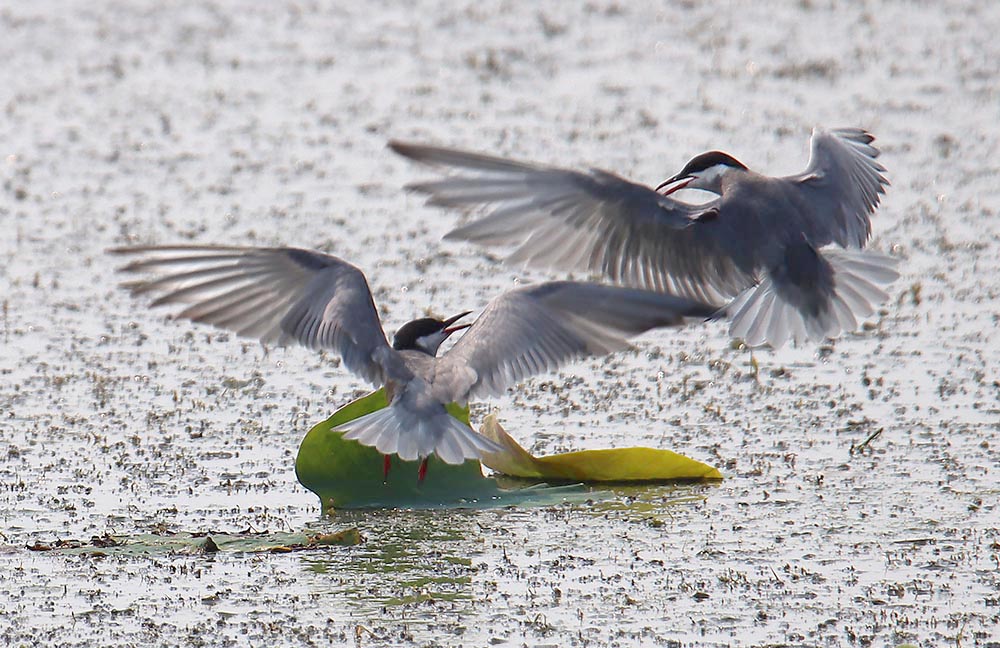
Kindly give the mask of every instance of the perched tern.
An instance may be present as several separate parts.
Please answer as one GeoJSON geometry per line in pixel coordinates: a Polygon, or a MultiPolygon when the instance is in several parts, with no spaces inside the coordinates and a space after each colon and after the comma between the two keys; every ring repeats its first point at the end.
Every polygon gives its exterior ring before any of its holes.
{"type": "Polygon", "coordinates": [[[889,297],[882,287],[898,277],[893,257],[863,249],[870,237],[872,216],[888,183],[871,135],[859,128],[813,131],[809,164],[803,173],[786,177],[761,176],[724,152],[712,151],[693,158],[682,170],[655,189],[598,169],[580,172],[439,147],[390,141],[392,151],[418,162],[457,170],[457,174],[408,186],[429,196],[427,204],[458,209],[495,205],[492,212],[453,230],[445,237],[489,245],[516,245],[507,262],[598,273],[624,285],[674,293],[716,304],[730,321],[730,334],[752,346],[768,343],[776,349],[791,338],[797,343],[823,340],[853,329],[889,297]],[[701,189],[717,196],[697,206],[669,196],[680,188],[701,189]]]}
{"type": "Polygon", "coordinates": [[[447,319],[421,318],[402,325],[389,346],[364,274],[357,268],[336,257],[304,249],[209,246],[119,247],[108,252],[134,258],[119,270],[146,276],[122,285],[134,294],[154,296],[151,306],[184,304],[175,317],[208,324],[273,346],[295,344],[338,352],[347,368],[376,386],[385,385],[390,406],[339,427],[345,435],[386,455],[398,454],[404,460],[421,460],[419,479],[426,473],[426,458],[432,454],[453,465],[501,448],[448,414],[445,405],[454,402],[465,404],[470,398],[496,395],[534,374],[554,369],[576,357],[603,355],[628,347],[625,339],[653,328],[679,325],[688,317],[706,318],[715,308],[696,301],[659,292],[604,285],[562,281],[528,285],[504,293],[490,302],[473,324],[456,324],[468,311],[447,319]],[[450,336],[461,329],[468,329],[448,351],[437,357],[439,346],[450,336]]]}

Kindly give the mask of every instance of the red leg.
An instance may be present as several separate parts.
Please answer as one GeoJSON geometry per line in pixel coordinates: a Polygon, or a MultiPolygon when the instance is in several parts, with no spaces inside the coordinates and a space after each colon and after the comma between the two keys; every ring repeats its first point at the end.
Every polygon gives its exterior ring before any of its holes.
{"type": "Polygon", "coordinates": [[[422,483],[426,476],[427,470],[428,458],[426,457],[422,459],[422,460],[418,469],[418,484],[422,483]]]}
{"type": "Polygon", "coordinates": [[[391,466],[391,455],[383,455],[383,467],[384,483],[388,482],[387,481],[391,466]]]}

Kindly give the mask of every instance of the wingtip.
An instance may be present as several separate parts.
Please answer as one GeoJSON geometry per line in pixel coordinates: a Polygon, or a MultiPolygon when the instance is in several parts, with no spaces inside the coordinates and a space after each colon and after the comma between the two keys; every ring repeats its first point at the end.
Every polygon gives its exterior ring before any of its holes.
{"type": "Polygon", "coordinates": [[[399,155],[408,159],[416,161],[422,161],[422,151],[426,151],[429,147],[409,142],[405,142],[393,139],[387,142],[387,148],[399,155]]]}
{"type": "Polygon", "coordinates": [[[123,246],[116,246],[105,248],[104,253],[113,256],[139,255],[154,252],[158,252],[161,248],[157,246],[145,245],[127,245],[123,246]]]}
{"type": "Polygon", "coordinates": [[[708,307],[712,309],[710,313],[704,316],[704,322],[712,322],[721,320],[726,318],[728,314],[728,304],[720,307],[708,307]]]}
{"type": "MultiPolygon", "coordinates": [[[[134,296],[141,294],[143,291],[144,286],[146,286],[148,282],[141,280],[122,281],[118,283],[118,287],[128,292],[134,296]]],[[[122,272],[122,269],[118,269],[118,272],[122,272]]]]}
{"type": "Polygon", "coordinates": [[[869,145],[877,139],[870,131],[865,128],[853,126],[849,127],[842,127],[828,128],[821,126],[814,126],[812,133],[813,137],[826,134],[839,138],[848,140],[863,145],[869,145]]]}
{"type": "Polygon", "coordinates": [[[403,190],[410,193],[417,193],[424,194],[428,193],[424,187],[426,183],[416,182],[408,183],[403,186],[403,190]]]}

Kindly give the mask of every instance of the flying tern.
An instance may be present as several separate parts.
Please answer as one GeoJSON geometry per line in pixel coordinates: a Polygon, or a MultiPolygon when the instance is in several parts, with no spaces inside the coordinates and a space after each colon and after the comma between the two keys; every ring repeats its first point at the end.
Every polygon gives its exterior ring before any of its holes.
{"type": "Polygon", "coordinates": [[[716,150],[698,155],[659,187],[643,186],[603,170],[576,171],[434,146],[390,141],[390,149],[412,160],[456,172],[441,179],[413,184],[408,187],[429,196],[428,205],[468,209],[493,204],[494,210],[451,231],[445,237],[488,245],[517,246],[506,260],[511,263],[602,274],[619,284],[673,293],[717,304],[730,322],[730,334],[753,346],[768,343],[776,349],[792,338],[797,343],[823,340],[854,329],[889,297],[882,287],[898,278],[893,257],[864,248],[871,235],[871,218],[888,183],[871,135],[858,128],[813,131],[809,164],[801,174],[774,178],[754,172],[730,155],[716,150]],[[669,195],[682,188],[701,189],[716,196],[704,204],[691,204],[669,195]]]}

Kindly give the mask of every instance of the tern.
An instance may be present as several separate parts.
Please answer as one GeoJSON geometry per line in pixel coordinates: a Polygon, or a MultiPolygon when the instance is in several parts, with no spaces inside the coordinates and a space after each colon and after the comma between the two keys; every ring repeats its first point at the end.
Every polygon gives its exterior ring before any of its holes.
{"type": "Polygon", "coordinates": [[[797,344],[831,338],[853,329],[889,297],[882,287],[898,278],[895,258],[864,248],[871,235],[871,218],[888,183],[871,135],[862,129],[813,130],[809,164],[801,174],[774,178],[754,172],[729,154],[714,150],[694,157],[677,173],[656,188],[637,184],[604,170],[576,171],[445,148],[392,141],[388,146],[397,153],[417,162],[458,171],[439,180],[411,184],[408,188],[428,195],[427,204],[455,209],[496,205],[491,213],[450,231],[445,237],[489,245],[517,245],[506,260],[510,263],[598,273],[627,286],[670,292],[720,305],[719,315],[730,318],[730,334],[753,347],[767,343],[778,349],[790,338],[797,344]],[[682,188],[700,189],[716,196],[704,204],[690,204],[669,195],[682,188]]]}
{"type": "Polygon", "coordinates": [[[390,406],[340,426],[345,437],[375,448],[385,456],[384,470],[387,478],[392,453],[407,461],[421,459],[418,480],[426,474],[427,457],[434,453],[447,464],[458,464],[501,448],[447,413],[447,403],[466,404],[471,398],[495,395],[534,374],[552,370],[577,357],[603,355],[629,347],[625,339],[654,328],[681,325],[686,318],[706,318],[715,310],[712,306],[668,294],[623,287],[563,281],[533,284],[507,291],[491,301],[472,324],[455,324],[471,312],[463,312],[447,319],[421,318],[408,322],[396,331],[392,346],[387,341],[366,278],[360,269],[334,256],[304,249],[213,246],[116,247],[108,253],[133,258],[119,270],[145,276],[122,284],[135,295],[155,297],[150,306],[185,305],[174,317],[212,325],[270,345],[283,346],[295,343],[314,349],[329,349],[339,354],[347,368],[372,384],[385,387],[390,406]],[[436,355],[443,341],[464,328],[465,332],[445,354],[436,355]]]}

